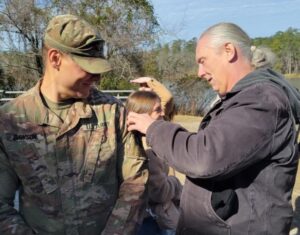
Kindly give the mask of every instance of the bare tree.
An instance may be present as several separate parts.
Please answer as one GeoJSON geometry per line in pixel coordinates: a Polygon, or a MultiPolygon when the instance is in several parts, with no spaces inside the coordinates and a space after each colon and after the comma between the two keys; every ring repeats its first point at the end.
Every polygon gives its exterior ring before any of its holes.
{"type": "Polygon", "coordinates": [[[20,89],[28,87],[35,83],[38,78],[42,76],[42,61],[40,51],[42,43],[43,32],[49,19],[58,14],[65,14],[69,13],[81,16],[99,29],[103,38],[107,43],[106,49],[108,58],[114,66],[114,71],[113,76],[120,78],[126,78],[134,76],[141,73],[142,66],[140,66],[142,55],[141,51],[155,40],[155,33],[158,28],[158,24],[155,18],[152,5],[146,0],[39,0],[0,0],[0,33],[2,53],[0,53],[0,63],[6,73],[10,74],[16,78],[16,86],[20,89]]]}
{"type": "Polygon", "coordinates": [[[42,61],[40,53],[41,41],[43,30],[48,19],[47,6],[46,1],[39,2],[34,0],[0,0],[0,34],[2,38],[1,45],[2,51],[6,52],[1,54],[1,64],[5,71],[5,73],[15,77],[16,81],[15,80],[16,89],[23,89],[37,80],[42,74],[42,61]],[[27,80],[33,80],[31,82],[27,80]]]}
{"type": "Polygon", "coordinates": [[[142,57],[142,51],[148,46],[156,40],[156,33],[159,28],[156,18],[154,16],[153,6],[146,0],[74,0],[56,0],[55,3],[60,12],[70,13],[79,15],[98,27],[102,36],[106,42],[107,50],[107,56],[111,61],[114,66],[115,72],[119,78],[126,78],[135,76],[137,74],[143,74],[141,63],[142,57]]]}

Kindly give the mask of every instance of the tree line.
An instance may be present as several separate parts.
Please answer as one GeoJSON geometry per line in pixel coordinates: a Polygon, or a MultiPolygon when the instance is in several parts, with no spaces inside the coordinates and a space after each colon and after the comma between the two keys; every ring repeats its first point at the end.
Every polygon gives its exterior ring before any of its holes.
{"type": "MultiPolygon", "coordinates": [[[[177,102],[183,111],[193,109],[198,110],[210,99],[206,97],[213,97],[212,92],[208,91],[208,85],[203,81],[196,79],[197,67],[195,60],[195,49],[198,38],[193,38],[189,40],[176,40],[166,43],[158,43],[159,37],[163,33],[156,18],[152,4],[147,0],[0,0],[0,89],[9,90],[26,90],[35,84],[37,80],[43,76],[43,69],[41,52],[43,32],[49,20],[55,15],[68,13],[79,15],[98,28],[103,38],[106,42],[106,56],[113,66],[113,71],[105,74],[100,85],[100,89],[131,89],[135,87],[127,81],[135,77],[148,75],[155,77],[168,86],[177,98],[177,102]],[[199,94],[208,94],[203,96],[199,101],[199,94]]],[[[274,36],[254,38],[253,45],[269,47],[278,57],[274,68],[284,74],[299,74],[300,64],[300,34],[299,29],[289,28],[283,32],[277,32],[274,36]]]]}
{"type": "Polygon", "coordinates": [[[299,29],[292,28],[288,28],[285,32],[279,31],[274,35],[270,37],[262,37],[254,38],[253,41],[254,45],[261,45],[266,46],[274,52],[277,57],[277,61],[274,68],[284,74],[299,74],[300,70],[300,33],[299,29]]]}

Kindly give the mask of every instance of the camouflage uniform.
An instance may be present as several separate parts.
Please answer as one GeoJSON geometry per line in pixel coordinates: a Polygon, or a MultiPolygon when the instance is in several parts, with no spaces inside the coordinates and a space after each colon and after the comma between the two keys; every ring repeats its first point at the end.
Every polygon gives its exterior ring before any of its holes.
{"type": "Polygon", "coordinates": [[[141,217],[142,206],[144,199],[144,186],[148,177],[143,151],[131,134],[125,131],[125,114],[123,106],[117,99],[93,89],[87,99],[76,101],[70,108],[66,119],[63,124],[58,117],[44,106],[40,94],[40,81],[36,86],[21,96],[6,104],[0,108],[0,206],[0,234],[53,234],[57,235],[110,234],[134,234],[141,217]],[[20,189],[20,212],[16,211],[12,206],[16,189],[20,189]]]}

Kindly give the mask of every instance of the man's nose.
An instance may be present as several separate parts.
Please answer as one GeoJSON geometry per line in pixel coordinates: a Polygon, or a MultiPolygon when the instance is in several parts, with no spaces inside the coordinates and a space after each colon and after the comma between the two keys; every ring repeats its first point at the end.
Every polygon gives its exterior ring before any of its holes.
{"type": "Polygon", "coordinates": [[[205,69],[204,71],[203,65],[199,64],[198,71],[198,77],[203,78],[205,74],[205,69]]]}

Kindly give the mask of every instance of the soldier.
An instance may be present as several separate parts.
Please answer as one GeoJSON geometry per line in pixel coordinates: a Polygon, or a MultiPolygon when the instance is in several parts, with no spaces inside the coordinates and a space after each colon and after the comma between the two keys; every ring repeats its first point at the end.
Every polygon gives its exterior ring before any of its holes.
{"type": "Polygon", "coordinates": [[[126,131],[124,107],[120,101],[97,90],[93,85],[101,79],[99,75],[112,69],[103,56],[103,41],[97,31],[85,21],[73,15],[62,15],[53,18],[46,29],[43,42],[43,55],[45,70],[43,78],[30,90],[1,107],[0,112],[0,234],[48,234],[63,235],[135,234],[142,217],[145,185],[148,175],[145,165],[145,154],[139,143],[126,131]],[[20,190],[20,208],[19,212],[13,208],[13,201],[16,190],[20,190]]]}

